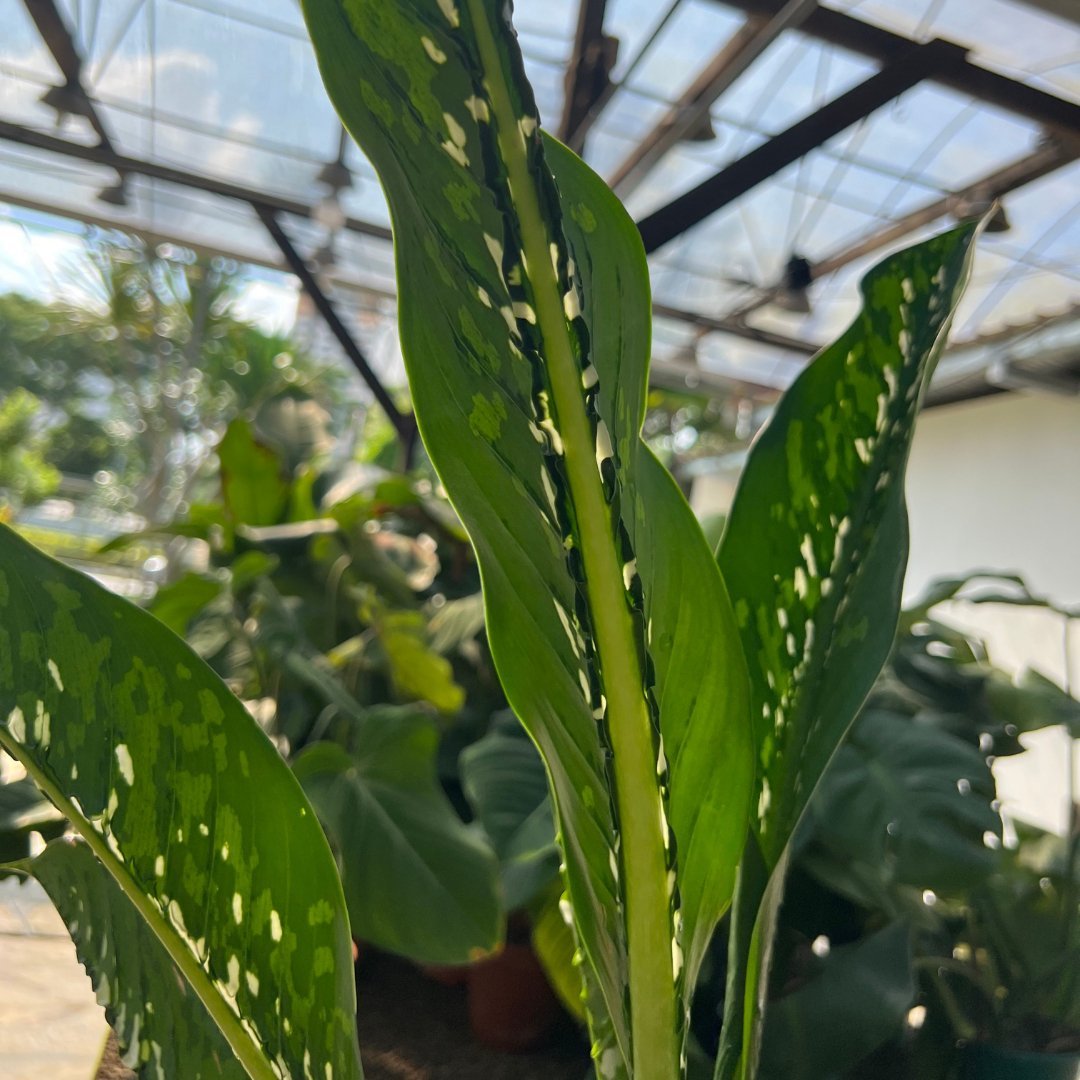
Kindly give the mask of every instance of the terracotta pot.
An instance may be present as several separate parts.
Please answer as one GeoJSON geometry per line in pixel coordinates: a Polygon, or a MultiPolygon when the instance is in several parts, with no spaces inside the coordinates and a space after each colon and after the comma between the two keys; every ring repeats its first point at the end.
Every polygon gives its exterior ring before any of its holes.
{"type": "Polygon", "coordinates": [[[497,1049],[507,1051],[523,1051],[537,1046],[550,1031],[560,1014],[561,1008],[531,947],[527,944],[509,943],[500,953],[468,969],[468,1012],[471,1030],[478,1041],[497,1049]]]}
{"type": "Polygon", "coordinates": [[[1080,1054],[1054,1054],[1011,1051],[988,1044],[976,1044],[966,1050],[964,1056],[964,1080],[1080,1080],[1080,1054]]]}

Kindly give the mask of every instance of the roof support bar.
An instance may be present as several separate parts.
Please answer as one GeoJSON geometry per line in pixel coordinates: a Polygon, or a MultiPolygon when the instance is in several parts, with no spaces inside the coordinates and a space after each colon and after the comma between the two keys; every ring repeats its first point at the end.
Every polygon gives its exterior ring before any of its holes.
{"type": "Polygon", "coordinates": [[[576,152],[581,153],[586,133],[592,122],[592,111],[597,102],[607,93],[618,47],[618,40],[602,33],[607,0],[580,0],[574,47],[566,73],[564,107],[557,134],[559,139],[576,152]]]}
{"type": "MultiPolygon", "coordinates": [[[[219,179],[161,164],[119,154],[109,148],[78,143],[0,119],[0,139],[92,163],[110,167],[122,172],[138,175],[244,202],[256,207],[290,214],[307,219],[313,217],[313,208],[300,201],[270,194],[219,179]]],[[[390,228],[349,217],[343,227],[357,233],[388,241],[393,238],[390,228]]]]}
{"type": "Polygon", "coordinates": [[[255,210],[283,256],[291,272],[298,278],[325,322],[391,422],[404,449],[406,460],[405,467],[409,468],[418,433],[414,418],[400,411],[384,387],[312,272],[282,228],[275,212],[267,207],[255,205],[255,210]]]}
{"type": "MultiPolygon", "coordinates": [[[[1067,144],[1048,137],[1031,153],[973,182],[961,190],[933,200],[853,242],[812,264],[810,269],[813,280],[821,279],[866,256],[901,241],[916,231],[950,215],[962,217],[972,209],[989,206],[994,201],[1057,170],[1080,157],[1080,140],[1073,140],[1067,144]]],[[[764,290],[750,302],[732,312],[727,319],[738,321],[771,302],[781,291],[777,286],[764,290]]]]}
{"type": "Polygon", "coordinates": [[[698,327],[705,331],[729,334],[801,355],[812,356],[820,350],[819,345],[796,338],[751,326],[741,322],[738,316],[714,317],[657,302],[653,304],[653,315],[659,318],[666,318],[698,327]]]}
{"type": "Polygon", "coordinates": [[[785,30],[797,27],[817,5],[818,0],[789,0],[773,18],[752,14],[716,54],[694,82],[616,169],[609,179],[610,186],[624,199],[664,155],[701,125],[712,106],[785,30]]]}
{"type": "MultiPolygon", "coordinates": [[[[982,67],[967,58],[933,75],[935,81],[1002,109],[1027,118],[1048,129],[1051,133],[1066,135],[1080,131],[1080,105],[982,67]]],[[[822,40],[887,64],[892,63],[911,47],[912,41],[905,36],[824,6],[820,6],[804,20],[803,31],[822,40]]],[[[716,0],[754,14],[772,16],[781,8],[784,0],[716,0]]]]}
{"type": "MultiPolygon", "coordinates": [[[[218,179],[143,160],[111,153],[102,148],[74,142],[0,119],[0,139],[32,148],[95,164],[121,168],[132,174],[145,176],[249,204],[258,211],[266,210],[276,214],[283,213],[306,219],[313,218],[313,208],[305,203],[261,192],[218,179]]],[[[756,341],[770,340],[763,332],[734,320],[720,320],[655,304],[654,309],[657,315],[704,326],[709,329],[756,341]]],[[[349,217],[344,226],[348,230],[388,242],[392,240],[392,231],[384,226],[349,217]]],[[[791,351],[809,353],[816,351],[816,346],[792,338],[769,341],[791,351]]],[[[124,228],[123,224],[112,221],[109,226],[124,228]]],[[[86,217],[85,212],[75,212],[75,216],[86,217]]],[[[171,238],[183,243],[178,236],[171,238]]]]}
{"type": "Polygon", "coordinates": [[[53,0],[24,0],[27,9],[40,35],[56,62],[65,80],[65,88],[71,96],[72,105],[88,120],[97,135],[101,146],[113,152],[114,146],[104,122],[82,84],[82,60],[70,32],[53,0]]]}
{"type": "Polygon", "coordinates": [[[1012,191],[1052,173],[1080,156],[1080,140],[1074,140],[1067,144],[1048,138],[1033,152],[989,174],[967,186],[963,191],[947,195],[914,210],[881,229],[871,233],[813,264],[812,271],[815,278],[823,277],[869,254],[888,246],[956,211],[963,217],[964,203],[989,204],[1012,191]]]}
{"type": "Polygon", "coordinates": [[[906,49],[877,73],[726,167],[716,174],[638,222],[647,253],[653,252],[811,151],[923,80],[964,61],[965,50],[948,42],[936,40],[925,44],[908,44],[906,49]]]}

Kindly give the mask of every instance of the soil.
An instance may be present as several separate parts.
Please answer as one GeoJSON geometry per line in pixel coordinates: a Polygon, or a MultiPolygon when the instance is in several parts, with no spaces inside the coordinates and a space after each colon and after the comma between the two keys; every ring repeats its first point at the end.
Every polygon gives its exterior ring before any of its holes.
{"type": "MultiPolygon", "coordinates": [[[[584,1080],[590,1064],[586,1043],[571,1020],[563,1016],[541,1048],[523,1053],[503,1053],[477,1044],[469,1032],[465,986],[446,986],[427,977],[405,961],[369,950],[363,957],[357,976],[359,1035],[366,1080],[584,1080]]],[[[133,1080],[134,1074],[119,1064],[114,1041],[111,1037],[97,1080],[133,1080]]]]}
{"type": "Polygon", "coordinates": [[[118,1049],[115,1035],[110,1031],[108,1040],[96,1080],[134,1080],[135,1074],[120,1062],[118,1049]]]}

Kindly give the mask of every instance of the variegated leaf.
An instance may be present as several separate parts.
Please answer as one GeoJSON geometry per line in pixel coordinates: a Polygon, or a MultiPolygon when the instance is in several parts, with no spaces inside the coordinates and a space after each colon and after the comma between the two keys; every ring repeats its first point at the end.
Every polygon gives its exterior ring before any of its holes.
{"type": "Polygon", "coordinates": [[[426,446],[474,543],[482,571],[489,638],[506,694],[545,758],[554,797],[571,904],[588,984],[598,1073],[663,1080],[678,1075],[685,1008],[706,943],[729,900],[746,821],[751,760],[743,662],[728,598],[700,531],[679,491],[640,440],[650,336],[648,280],[638,231],[606,187],[573,155],[543,137],[507,12],[489,0],[305,0],[305,11],[325,81],[338,110],[380,175],[390,206],[396,246],[402,340],[417,415],[426,446]]]}

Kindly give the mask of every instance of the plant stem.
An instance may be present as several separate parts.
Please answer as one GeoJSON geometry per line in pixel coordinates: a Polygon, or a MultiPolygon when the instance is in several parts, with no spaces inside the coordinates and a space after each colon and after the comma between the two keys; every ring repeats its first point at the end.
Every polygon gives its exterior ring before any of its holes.
{"type": "Polygon", "coordinates": [[[664,812],[657,780],[652,727],[643,688],[643,681],[608,504],[604,499],[593,431],[584,407],[580,369],[573,347],[549,247],[557,238],[547,229],[535,180],[530,172],[526,148],[489,18],[495,7],[484,0],[469,0],[499,145],[507,170],[512,199],[520,222],[522,247],[543,342],[552,401],[563,447],[568,483],[579,530],[593,635],[607,697],[607,721],[613,756],[628,940],[633,1075],[640,1080],[667,1080],[678,1076],[678,1018],[672,956],[672,931],[667,879],[664,812]]]}
{"type": "Polygon", "coordinates": [[[0,725],[0,747],[21,763],[42,792],[65,815],[160,941],[186,982],[196,994],[223,1035],[251,1080],[278,1080],[267,1059],[226,1003],[206,971],[163,916],[153,900],[135,884],[123,865],[101,836],[57,785],[37,764],[29,753],[0,725]]]}

